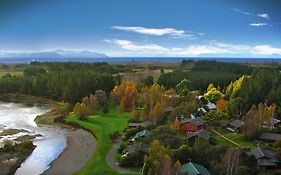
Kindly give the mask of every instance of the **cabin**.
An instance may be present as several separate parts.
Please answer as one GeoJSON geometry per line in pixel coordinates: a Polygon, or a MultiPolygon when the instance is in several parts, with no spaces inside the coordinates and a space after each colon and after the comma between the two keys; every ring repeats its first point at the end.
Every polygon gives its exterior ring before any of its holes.
{"type": "Polygon", "coordinates": [[[191,133],[187,133],[187,140],[190,142],[194,143],[196,138],[200,138],[206,141],[209,141],[211,136],[211,133],[208,131],[204,129],[202,129],[196,132],[191,133]]]}
{"type": "Polygon", "coordinates": [[[209,101],[208,102],[206,105],[207,106],[209,110],[215,110],[216,108],[216,104],[213,103],[209,101]]]}
{"type": "Polygon", "coordinates": [[[130,144],[126,146],[122,153],[122,155],[123,157],[129,155],[127,154],[131,154],[137,152],[147,153],[148,151],[149,146],[147,144],[141,143],[136,143],[134,144],[130,144]]]}
{"type": "Polygon", "coordinates": [[[236,133],[241,132],[241,129],[243,125],[243,122],[239,120],[234,120],[230,121],[227,125],[227,130],[231,131],[232,132],[238,132],[236,133]]]}
{"type": "Polygon", "coordinates": [[[191,132],[195,132],[200,130],[203,129],[207,129],[207,122],[200,117],[195,117],[197,118],[186,118],[180,121],[180,128],[183,132],[187,132],[187,133],[191,132]]]}
{"type": "Polygon", "coordinates": [[[258,139],[266,142],[274,142],[278,140],[281,140],[281,134],[278,134],[265,132],[261,134],[258,139]]]}
{"type": "Polygon", "coordinates": [[[265,128],[269,128],[273,129],[279,126],[280,126],[281,122],[281,121],[275,118],[271,118],[267,121],[264,121],[263,126],[265,128]]]}
{"type": "Polygon", "coordinates": [[[211,175],[206,168],[202,165],[196,163],[190,162],[189,162],[185,164],[180,167],[177,172],[177,175],[211,175]]]}
{"type": "Polygon", "coordinates": [[[142,130],[144,131],[141,131],[135,134],[133,138],[132,137],[131,141],[135,141],[141,138],[147,137],[151,135],[150,131],[146,130],[142,130]]]}
{"type": "Polygon", "coordinates": [[[256,158],[258,166],[261,167],[269,168],[278,166],[279,161],[278,160],[276,157],[276,153],[273,152],[273,151],[265,149],[262,149],[258,147],[252,150],[253,151],[248,152],[248,155],[252,155],[256,158]]]}
{"type": "Polygon", "coordinates": [[[148,121],[140,123],[134,122],[129,122],[128,124],[128,128],[131,129],[139,127],[139,126],[144,127],[145,127],[150,125],[150,122],[146,122],[148,121]]]}

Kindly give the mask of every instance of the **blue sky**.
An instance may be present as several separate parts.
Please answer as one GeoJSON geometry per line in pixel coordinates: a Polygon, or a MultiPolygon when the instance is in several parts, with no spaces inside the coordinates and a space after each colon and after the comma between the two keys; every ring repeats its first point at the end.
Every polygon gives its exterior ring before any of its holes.
{"type": "Polygon", "coordinates": [[[89,50],[104,53],[110,56],[176,56],[245,57],[281,57],[281,1],[277,0],[174,0],[85,0],[81,1],[75,0],[0,0],[0,52],[33,52],[59,49],[70,50],[89,50]]]}

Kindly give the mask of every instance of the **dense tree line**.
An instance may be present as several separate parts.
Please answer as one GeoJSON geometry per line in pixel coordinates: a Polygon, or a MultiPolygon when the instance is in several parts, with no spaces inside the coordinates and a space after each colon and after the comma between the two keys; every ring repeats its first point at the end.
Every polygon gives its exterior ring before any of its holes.
{"type": "Polygon", "coordinates": [[[191,90],[205,90],[208,86],[211,83],[222,88],[225,88],[232,81],[239,78],[242,75],[234,73],[230,73],[224,72],[226,73],[218,72],[198,71],[191,71],[175,70],[175,71],[168,73],[163,74],[159,77],[158,82],[159,84],[164,86],[167,88],[175,87],[180,81],[184,79],[188,79],[190,82],[191,86],[191,90]]]}
{"type": "MultiPolygon", "coordinates": [[[[237,63],[228,63],[213,61],[197,61],[192,68],[192,71],[200,71],[217,72],[223,72],[239,74],[251,74],[251,73],[253,69],[251,66],[245,64],[237,63]]],[[[183,63],[182,63],[183,65],[185,64],[183,63]]]]}
{"type": "Polygon", "coordinates": [[[195,62],[193,66],[190,70],[186,69],[186,64],[190,64],[190,61],[183,61],[179,69],[177,69],[172,72],[167,73],[163,74],[159,77],[158,83],[165,86],[166,88],[175,87],[181,80],[186,79],[190,81],[192,91],[193,90],[205,90],[208,86],[211,83],[222,88],[223,89],[227,87],[229,83],[237,79],[241,76],[245,74],[246,75],[251,74],[253,68],[247,65],[240,64],[236,63],[225,63],[213,61],[199,61],[195,62]]]}
{"type": "Polygon", "coordinates": [[[83,97],[95,92],[97,90],[104,90],[108,94],[113,88],[115,83],[115,79],[112,74],[112,73],[104,71],[88,69],[82,69],[86,65],[82,64],[80,68],[73,68],[73,70],[67,70],[70,68],[63,68],[68,63],[58,63],[58,65],[54,63],[48,63],[53,66],[59,66],[55,71],[50,71],[51,67],[47,67],[48,72],[41,67],[30,66],[30,67],[25,69],[24,76],[16,76],[4,78],[0,79],[0,94],[11,93],[15,93],[29,95],[42,96],[50,98],[56,100],[64,100],[68,102],[75,102],[80,101],[83,97]],[[62,69],[65,71],[56,71],[62,69]]]}

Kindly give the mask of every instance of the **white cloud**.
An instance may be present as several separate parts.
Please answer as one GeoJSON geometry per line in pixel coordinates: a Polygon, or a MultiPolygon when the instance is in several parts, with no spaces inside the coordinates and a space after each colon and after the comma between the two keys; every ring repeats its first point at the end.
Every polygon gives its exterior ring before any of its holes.
{"type": "Polygon", "coordinates": [[[281,48],[276,48],[272,47],[269,45],[257,45],[259,46],[255,46],[251,49],[251,53],[256,54],[268,55],[277,54],[281,55],[281,48]]]}
{"type": "Polygon", "coordinates": [[[242,45],[222,43],[215,42],[201,45],[199,44],[191,45],[187,47],[180,47],[174,48],[176,47],[169,48],[171,47],[166,47],[155,44],[143,44],[135,43],[131,41],[127,40],[114,39],[112,40],[105,40],[105,42],[110,43],[116,46],[126,50],[131,51],[131,54],[158,54],[170,56],[197,56],[207,54],[243,54],[266,55],[271,55],[276,54],[281,55],[281,48],[276,48],[269,45],[257,45],[253,46],[247,45],[242,45]]]}
{"type": "Polygon", "coordinates": [[[265,13],[260,13],[262,14],[257,14],[258,17],[264,18],[269,20],[270,18],[269,14],[265,13]]]}
{"type": "Polygon", "coordinates": [[[112,26],[111,28],[115,29],[129,32],[133,32],[141,34],[157,36],[169,36],[173,38],[181,38],[196,39],[196,36],[203,36],[204,34],[205,33],[189,31],[180,30],[173,28],[147,28],[143,27],[127,26],[112,26]]]}
{"type": "Polygon", "coordinates": [[[250,23],[249,25],[254,27],[258,27],[267,26],[269,24],[265,23],[250,23]]]}
{"type": "Polygon", "coordinates": [[[114,39],[110,40],[104,40],[105,42],[115,44],[113,45],[119,46],[119,47],[127,50],[138,51],[146,50],[153,51],[167,51],[167,49],[163,47],[156,44],[141,44],[133,43],[132,41],[126,40],[117,39],[114,39]]]}
{"type": "Polygon", "coordinates": [[[231,10],[235,10],[233,11],[246,15],[253,15],[251,13],[244,11],[238,8],[234,8],[231,10]]]}

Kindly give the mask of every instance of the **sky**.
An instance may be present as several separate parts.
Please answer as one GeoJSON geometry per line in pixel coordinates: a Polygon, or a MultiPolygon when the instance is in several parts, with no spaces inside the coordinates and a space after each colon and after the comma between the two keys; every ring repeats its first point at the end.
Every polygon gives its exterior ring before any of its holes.
{"type": "Polygon", "coordinates": [[[258,57],[281,58],[281,0],[177,0],[59,0],[0,0],[0,53],[11,52],[36,52],[60,49],[67,50],[86,50],[104,53],[112,57],[129,56],[149,56],[210,57],[258,57]]]}

